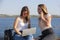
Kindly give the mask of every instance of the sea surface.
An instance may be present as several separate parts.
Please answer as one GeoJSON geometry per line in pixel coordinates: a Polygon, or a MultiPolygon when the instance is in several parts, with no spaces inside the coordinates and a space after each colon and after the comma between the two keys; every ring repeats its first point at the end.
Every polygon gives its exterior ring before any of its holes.
{"type": "MultiPolygon", "coordinates": [[[[0,18],[0,37],[4,37],[4,31],[7,29],[12,29],[13,27],[13,23],[14,25],[15,18],[10,18],[6,17],[8,18],[0,18]]],[[[59,38],[60,34],[60,18],[52,18],[52,20],[51,24],[54,31],[57,37],[58,36],[59,38]]],[[[36,34],[32,35],[35,37],[39,37],[37,36],[41,35],[41,31],[39,26],[38,25],[38,18],[36,17],[32,17],[30,18],[31,22],[31,27],[36,27],[36,34]]]]}

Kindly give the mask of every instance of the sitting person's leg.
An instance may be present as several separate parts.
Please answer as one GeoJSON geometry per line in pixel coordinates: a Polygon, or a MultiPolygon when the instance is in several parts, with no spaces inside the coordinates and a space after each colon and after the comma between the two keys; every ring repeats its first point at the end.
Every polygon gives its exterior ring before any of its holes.
{"type": "Polygon", "coordinates": [[[40,39],[38,40],[41,40],[45,38],[47,36],[51,34],[54,34],[53,30],[51,29],[53,28],[48,28],[50,29],[47,29],[43,31],[42,30],[42,35],[38,37],[40,37],[40,39]]]}
{"type": "Polygon", "coordinates": [[[33,36],[31,35],[26,36],[25,37],[24,36],[25,40],[33,40],[33,36]]]}
{"type": "Polygon", "coordinates": [[[13,37],[13,40],[24,40],[23,37],[17,34],[16,33],[13,37]]]}
{"type": "Polygon", "coordinates": [[[45,38],[41,40],[56,40],[56,36],[53,34],[51,34],[45,37],[43,37],[45,38]]]}

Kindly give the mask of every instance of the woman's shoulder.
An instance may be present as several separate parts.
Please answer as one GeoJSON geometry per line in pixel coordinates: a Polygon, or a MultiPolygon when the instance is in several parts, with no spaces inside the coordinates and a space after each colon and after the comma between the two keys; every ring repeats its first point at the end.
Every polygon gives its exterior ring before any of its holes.
{"type": "Polygon", "coordinates": [[[51,16],[51,14],[47,14],[47,16],[51,16]]]}
{"type": "Polygon", "coordinates": [[[21,18],[20,17],[16,17],[16,20],[21,20],[21,18]]]}
{"type": "Polygon", "coordinates": [[[47,14],[46,17],[51,17],[51,14],[47,14]]]}
{"type": "Polygon", "coordinates": [[[47,18],[51,17],[51,14],[47,14],[46,17],[47,18]]]}

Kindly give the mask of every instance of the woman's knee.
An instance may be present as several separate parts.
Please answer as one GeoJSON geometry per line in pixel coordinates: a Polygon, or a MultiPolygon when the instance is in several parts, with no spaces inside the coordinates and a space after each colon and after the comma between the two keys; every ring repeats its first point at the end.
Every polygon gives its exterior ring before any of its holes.
{"type": "Polygon", "coordinates": [[[27,40],[33,40],[33,36],[32,35],[28,35],[27,38],[27,40]]]}

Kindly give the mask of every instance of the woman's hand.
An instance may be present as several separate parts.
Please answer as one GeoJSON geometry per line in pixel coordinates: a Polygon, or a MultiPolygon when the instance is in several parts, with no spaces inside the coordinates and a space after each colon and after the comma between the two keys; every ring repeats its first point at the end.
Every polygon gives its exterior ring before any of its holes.
{"type": "Polygon", "coordinates": [[[19,34],[20,35],[22,35],[21,31],[19,34]]]}
{"type": "Polygon", "coordinates": [[[23,31],[20,31],[20,35],[24,34],[23,33],[23,31]]]}

